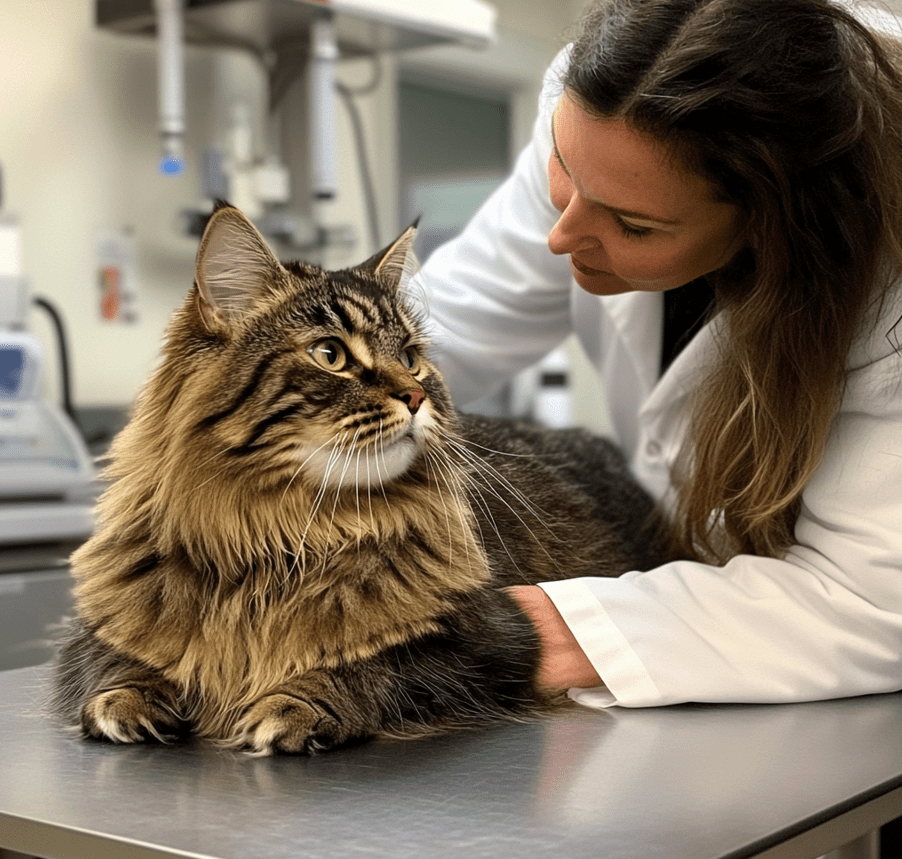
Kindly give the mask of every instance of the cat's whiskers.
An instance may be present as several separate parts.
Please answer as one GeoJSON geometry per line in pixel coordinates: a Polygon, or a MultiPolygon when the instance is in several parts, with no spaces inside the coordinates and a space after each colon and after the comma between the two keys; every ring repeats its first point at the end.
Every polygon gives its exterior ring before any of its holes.
{"type": "MultiPolygon", "coordinates": [[[[196,492],[218,477],[225,472],[229,470],[229,465],[228,463],[205,480],[192,488],[192,492],[196,492]]],[[[230,445],[209,457],[203,462],[198,470],[201,471],[210,463],[216,459],[226,454],[234,447],[230,445]]]]}
{"type": "Polygon", "coordinates": [[[282,496],[283,500],[295,478],[300,474],[308,462],[321,450],[328,445],[334,442],[339,437],[339,432],[336,432],[333,436],[310,453],[300,464],[292,475],[287,484],[282,496]]]}
{"type": "Polygon", "coordinates": [[[445,515],[449,549],[449,568],[452,564],[453,560],[453,545],[450,514],[444,498],[444,494],[438,480],[439,464],[434,461],[434,455],[427,450],[424,458],[430,478],[434,480],[437,493],[442,505],[445,515]]]}
{"type": "MultiPolygon", "coordinates": [[[[346,476],[350,466],[351,460],[356,449],[357,440],[362,429],[358,427],[348,447],[347,453],[345,457],[345,463],[338,481],[338,489],[343,488],[346,476]]],[[[339,492],[336,492],[336,507],[339,492]]],[[[334,516],[334,507],[333,514],[334,516]]]]}
{"type": "MultiPolygon", "coordinates": [[[[532,453],[528,453],[520,454],[487,447],[476,442],[470,439],[466,439],[465,442],[468,446],[478,448],[483,451],[501,456],[516,458],[532,459],[541,458],[542,454],[532,453]]],[[[446,433],[441,433],[446,440],[460,444],[462,440],[455,436],[449,435],[446,433]]]]}
{"type": "MultiPolygon", "coordinates": [[[[456,482],[464,509],[471,508],[471,501],[478,501],[480,506],[490,524],[502,543],[506,543],[506,540],[502,539],[498,528],[492,515],[490,507],[479,490],[471,464],[452,449],[443,448],[441,452],[448,470],[453,472],[457,477],[456,482]],[[474,497],[474,492],[478,493],[478,499],[474,497]]],[[[484,535],[478,516],[472,515],[472,520],[480,535],[481,539],[484,535]]],[[[480,545],[485,545],[484,540],[480,539],[480,545]]]]}
{"type": "MultiPolygon", "coordinates": [[[[541,541],[524,519],[504,496],[501,491],[492,484],[491,477],[498,477],[481,468],[477,460],[471,476],[470,487],[475,489],[477,486],[489,492],[510,510],[537,542],[541,545],[541,541]],[[480,484],[475,483],[477,479],[481,480],[480,484]]],[[[514,496],[515,500],[519,501],[526,507],[526,511],[542,526],[551,538],[559,542],[564,542],[555,531],[549,526],[541,512],[530,506],[516,488],[509,485],[505,486],[502,481],[502,488],[507,488],[514,496]]],[[[543,546],[543,550],[550,558],[552,557],[543,546]]]]}
{"type": "MultiPolygon", "coordinates": [[[[474,484],[474,479],[465,460],[462,468],[460,461],[452,459],[452,452],[443,448],[441,454],[447,469],[456,475],[455,481],[463,509],[472,509],[470,503],[472,499],[472,488],[474,484]]],[[[478,517],[474,514],[471,518],[481,538],[479,545],[485,545],[482,527],[478,517]]],[[[497,528],[488,506],[481,506],[497,534],[497,528]]]]}
{"type": "MultiPolygon", "coordinates": [[[[471,481],[469,488],[471,501],[478,505],[483,512],[487,520],[498,538],[499,543],[514,567],[522,576],[523,572],[508,548],[507,543],[501,533],[493,516],[489,505],[475,481],[471,481]]],[[[484,544],[484,535],[480,526],[478,526],[484,544]]]]}
{"type": "MultiPolygon", "coordinates": [[[[384,440],[383,431],[384,433],[384,422],[382,417],[380,416],[378,431],[375,441],[374,448],[374,463],[376,467],[377,475],[379,482],[379,486],[381,490],[387,506],[390,506],[385,489],[383,476],[379,466],[379,458],[382,457],[383,463],[385,465],[383,444],[384,440]]],[[[386,472],[388,470],[386,464],[386,472]]]]}
{"type": "MultiPolygon", "coordinates": [[[[454,500],[457,513],[457,518],[464,533],[470,531],[470,524],[466,519],[463,511],[466,503],[465,498],[465,489],[458,477],[459,469],[455,468],[444,452],[437,451],[434,464],[437,473],[445,483],[451,496],[454,500]]],[[[448,527],[449,543],[449,567],[451,566],[453,551],[453,539],[450,519],[441,486],[437,482],[436,487],[444,509],[446,513],[446,523],[448,527]]],[[[467,569],[472,570],[469,541],[464,540],[467,569]]],[[[427,454],[427,461],[431,457],[427,454]]]]}
{"type": "MultiPolygon", "coordinates": [[[[295,560],[288,573],[289,578],[297,567],[305,553],[305,548],[307,544],[307,538],[326,493],[332,468],[344,449],[344,445],[348,435],[347,430],[333,447],[327,460],[320,486],[315,497],[303,532],[301,536],[295,560]]],[[[302,566],[306,567],[306,561],[302,566]]]]}
{"type": "Polygon", "coordinates": [[[366,450],[366,446],[357,448],[355,471],[354,493],[356,506],[357,549],[359,554],[361,542],[364,536],[364,531],[361,507],[361,495],[362,489],[360,479],[360,460],[363,455],[366,471],[366,489],[369,514],[369,528],[371,535],[377,536],[377,531],[372,504],[370,472],[370,457],[366,450]]]}
{"type": "MultiPolygon", "coordinates": [[[[344,467],[338,481],[338,485],[335,490],[335,497],[329,521],[329,527],[325,539],[327,543],[331,537],[334,525],[335,517],[341,493],[341,489],[353,455],[356,443],[361,431],[361,427],[358,427],[348,447],[344,467]]],[[[323,553],[323,572],[324,574],[327,561],[327,555],[323,553]]]]}
{"type": "MultiPolygon", "coordinates": [[[[332,473],[344,453],[348,434],[346,431],[339,440],[333,447],[326,462],[322,479],[304,535],[306,539],[308,531],[314,520],[331,485],[332,473]]],[[[339,492],[336,488],[336,497],[339,492]]]]}
{"type": "Polygon", "coordinates": [[[370,458],[368,454],[366,458],[367,478],[367,493],[370,519],[371,529],[375,535],[376,530],[372,501],[372,484],[370,472],[370,458]]]}
{"type": "Polygon", "coordinates": [[[355,469],[355,496],[357,520],[357,550],[359,555],[362,535],[360,498],[360,458],[362,453],[362,449],[358,449],[356,458],[355,469]]]}
{"type": "Polygon", "coordinates": [[[427,451],[424,457],[424,461],[426,465],[429,479],[435,483],[436,493],[441,503],[444,512],[447,534],[449,550],[449,569],[453,563],[453,542],[450,512],[446,503],[443,488],[440,483],[440,478],[444,478],[439,465],[435,460],[434,455],[427,451]]]}
{"type": "MultiPolygon", "coordinates": [[[[493,477],[505,488],[510,492],[513,497],[523,505],[525,509],[553,535],[554,533],[547,524],[547,520],[553,518],[550,513],[535,505],[500,472],[483,459],[471,451],[463,444],[455,438],[443,434],[445,439],[449,442],[450,448],[487,477],[493,477]]],[[[479,445],[475,445],[485,450],[490,450],[479,445]]],[[[516,454],[510,454],[516,456],[524,456],[516,454]]]]}
{"type": "MultiPolygon", "coordinates": [[[[558,562],[548,550],[532,528],[502,494],[492,485],[491,478],[496,480],[513,495],[548,533],[552,538],[559,542],[564,541],[546,524],[544,511],[531,505],[519,490],[491,466],[485,463],[453,438],[446,436],[446,440],[450,442],[449,451],[455,453],[472,466],[469,476],[471,489],[480,495],[481,501],[486,504],[479,487],[491,493],[498,500],[516,517],[555,567],[559,567],[558,562]],[[481,478],[482,484],[476,484],[476,477],[481,478]]],[[[484,509],[505,551],[510,555],[504,540],[488,510],[486,505],[484,509]]]]}

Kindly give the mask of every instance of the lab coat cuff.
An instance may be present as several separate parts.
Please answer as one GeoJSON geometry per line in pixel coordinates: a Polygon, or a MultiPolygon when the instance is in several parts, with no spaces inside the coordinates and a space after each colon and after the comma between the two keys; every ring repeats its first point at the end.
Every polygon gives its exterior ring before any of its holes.
{"type": "Polygon", "coordinates": [[[584,706],[601,709],[613,706],[652,706],[662,702],[662,696],[636,654],[585,581],[580,578],[539,584],[555,606],[605,685],[591,689],[573,688],[568,691],[569,697],[584,706]]]}

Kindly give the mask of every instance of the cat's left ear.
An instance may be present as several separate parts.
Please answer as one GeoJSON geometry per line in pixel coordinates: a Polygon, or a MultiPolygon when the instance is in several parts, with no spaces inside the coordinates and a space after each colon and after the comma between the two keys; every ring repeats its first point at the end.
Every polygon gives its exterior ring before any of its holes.
{"type": "Polygon", "coordinates": [[[413,244],[416,237],[418,219],[393,243],[366,261],[361,268],[370,270],[391,288],[396,289],[402,288],[418,269],[419,265],[413,250],[413,244]]]}
{"type": "Polygon", "coordinates": [[[203,234],[197,255],[196,280],[199,292],[198,309],[204,324],[210,332],[222,330],[232,321],[245,313],[263,288],[277,277],[281,266],[264,239],[245,215],[238,209],[222,203],[212,214],[203,234]]]}

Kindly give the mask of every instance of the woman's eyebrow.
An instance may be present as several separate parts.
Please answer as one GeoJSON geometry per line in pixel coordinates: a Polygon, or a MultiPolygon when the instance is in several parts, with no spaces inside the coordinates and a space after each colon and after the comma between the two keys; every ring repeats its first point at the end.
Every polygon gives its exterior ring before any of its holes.
{"type": "Polygon", "coordinates": [[[551,119],[552,153],[566,174],[570,177],[570,174],[561,156],[557,145],[556,138],[554,120],[556,114],[556,110],[551,119]]]}
{"type": "MultiPolygon", "coordinates": [[[[652,222],[665,225],[676,225],[680,223],[678,220],[668,219],[630,210],[615,207],[593,198],[589,198],[592,202],[618,215],[633,219],[652,222]]],[[[554,123],[555,111],[551,120],[552,153],[568,177],[572,177],[559,151],[556,140],[554,123]]]]}

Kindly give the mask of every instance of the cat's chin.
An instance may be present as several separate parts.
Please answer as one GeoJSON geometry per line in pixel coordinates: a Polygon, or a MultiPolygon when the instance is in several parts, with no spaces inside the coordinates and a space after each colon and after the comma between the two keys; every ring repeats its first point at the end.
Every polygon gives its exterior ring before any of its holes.
{"type": "Polygon", "coordinates": [[[340,484],[345,488],[355,486],[359,489],[367,489],[385,484],[403,475],[411,465],[416,457],[420,447],[414,437],[406,434],[377,454],[366,454],[366,466],[351,477],[350,472],[340,484]]]}
{"type": "Polygon", "coordinates": [[[333,489],[340,488],[354,490],[378,489],[403,475],[412,465],[423,445],[422,432],[409,431],[393,441],[378,448],[357,453],[351,452],[337,458],[324,449],[305,458],[304,470],[309,480],[325,485],[333,489]]]}

